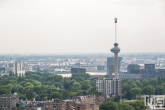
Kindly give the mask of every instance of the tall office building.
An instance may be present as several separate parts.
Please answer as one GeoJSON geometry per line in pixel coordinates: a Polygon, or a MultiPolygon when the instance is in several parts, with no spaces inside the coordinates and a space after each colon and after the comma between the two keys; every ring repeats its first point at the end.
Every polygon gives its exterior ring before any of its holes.
{"type": "Polygon", "coordinates": [[[139,74],[140,72],[140,65],[136,64],[129,64],[127,68],[127,74],[139,74]]]}
{"type": "Polygon", "coordinates": [[[148,78],[154,78],[155,76],[156,71],[155,70],[155,64],[145,64],[144,68],[145,70],[145,77],[148,78]]]}
{"type": "MultiPolygon", "coordinates": [[[[115,71],[114,70],[115,66],[114,68],[115,62],[115,58],[113,57],[107,57],[107,75],[109,75],[112,79],[112,75],[115,71]]],[[[122,59],[122,57],[118,57],[118,72],[120,68],[120,63],[122,59]]]]}

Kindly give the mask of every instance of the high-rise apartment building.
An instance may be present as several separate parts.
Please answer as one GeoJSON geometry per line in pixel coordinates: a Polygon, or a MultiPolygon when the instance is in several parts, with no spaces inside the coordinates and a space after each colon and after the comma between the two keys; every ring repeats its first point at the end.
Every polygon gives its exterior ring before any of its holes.
{"type": "Polygon", "coordinates": [[[116,79],[114,78],[115,79],[104,78],[102,79],[100,79],[96,80],[96,89],[97,91],[102,93],[104,95],[114,96],[118,95],[121,96],[122,95],[121,90],[121,80],[116,79]]]}
{"type": "Polygon", "coordinates": [[[22,63],[14,63],[13,71],[12,72],[12,76],[24,76],[25,74],[25,72],[22,68],[22,63]]]}
{"type": "Polygon", "coordinates": [[[14,108],[15,108],[17,103],[19,103],[19,95],[16,93],[12,94],[6,94],[0,95],[0,110],[2,109],[3,110],[14,110],[14,108]]]}

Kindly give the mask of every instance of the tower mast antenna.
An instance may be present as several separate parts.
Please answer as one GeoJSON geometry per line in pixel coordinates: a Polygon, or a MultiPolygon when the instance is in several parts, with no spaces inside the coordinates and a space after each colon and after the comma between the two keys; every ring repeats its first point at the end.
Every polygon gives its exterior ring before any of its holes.
{"type": "Polygon", "coordinates": [[[115,43],[117,43],[117,20],[119,19],[115,18],[114,17],[115,27],[115,43]]]}

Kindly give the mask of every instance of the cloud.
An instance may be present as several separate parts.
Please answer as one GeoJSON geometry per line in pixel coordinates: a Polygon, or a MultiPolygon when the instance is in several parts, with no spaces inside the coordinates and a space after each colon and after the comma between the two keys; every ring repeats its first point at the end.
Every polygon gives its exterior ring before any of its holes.
{"type": "Polygon", "coordinates": [[[119,20],[118,25],[118,40],[122,50],[122,52],[139,51],[159,51],[163,51],[163,48],[159,48],[160,44],[163,45],[164,38],[163,37],[165,34],[164,30],[165,26],[165,19],[162,17],[164,14],[163,0],[159,5],[157,0],[80,0],[82,1],[74,0],[1,0],[0,3],[0,28],[1,32],[0,34],[2,42],[0,44],[0,52],[14,53],[15,52],[31,53],[58,52],[109,52],[109,48],[113,46],[114,40],[114,23],[113,19],[117,16],[119,20]],[[154,47],[152,47],[152,42],[154,42],[154,47]]]}

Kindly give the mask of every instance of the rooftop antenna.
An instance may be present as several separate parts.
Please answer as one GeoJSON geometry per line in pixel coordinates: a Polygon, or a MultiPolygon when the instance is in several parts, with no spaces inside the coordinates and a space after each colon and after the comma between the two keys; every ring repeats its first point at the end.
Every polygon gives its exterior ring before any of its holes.
{"type": "Polygon", "coordinates": [[[115,43],[117,43],[117,20],[119,19],[115,18],[114,17],[115,27],[115,43]]]}

